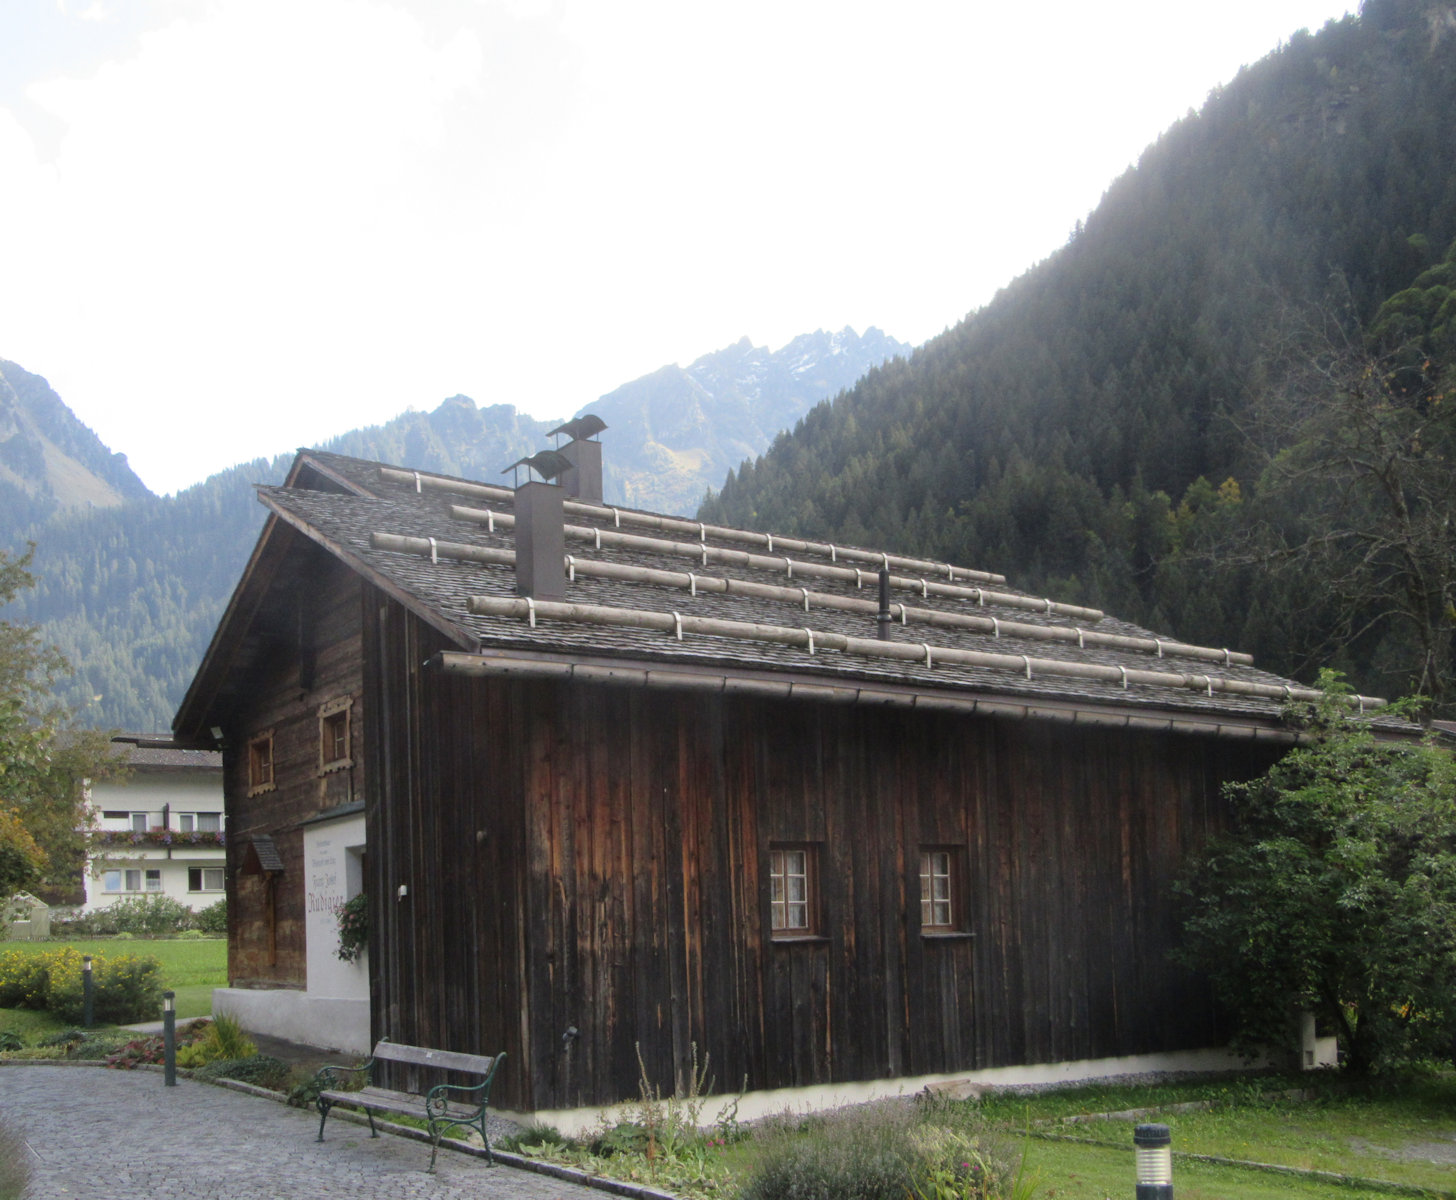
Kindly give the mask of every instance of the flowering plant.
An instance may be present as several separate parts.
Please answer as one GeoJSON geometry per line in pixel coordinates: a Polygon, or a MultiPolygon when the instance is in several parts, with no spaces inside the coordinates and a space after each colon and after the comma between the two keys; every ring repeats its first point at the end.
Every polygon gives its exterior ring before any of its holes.
{"type": "Polygon", "coordinates": [[[135,831],[97,831],[93,836],[96,842],[103,845],[116,845],[121,844],[170,846],[176,844],[221,847],[225,845],[225,832],[195,831],[184,833],[173,830],[157,828],[145,832],[135,831]]]}
{"type": "Polygon", "coordinates": [[[367,947],[368,937],[368,910],[366,894],[362,892],[337,906],[334,910],[338,923],[340,945],[336,956],[346,963],[356,962],[367,947]]]}

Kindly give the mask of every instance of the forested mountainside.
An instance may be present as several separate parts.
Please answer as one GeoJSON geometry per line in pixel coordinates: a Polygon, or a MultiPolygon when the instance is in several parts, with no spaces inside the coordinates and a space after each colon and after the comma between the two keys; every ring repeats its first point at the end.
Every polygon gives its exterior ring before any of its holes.
{"type": "MultiPolygon", "coordinates": [[[[6,619],[37,624],[77,669],[65,696],[89,725],[145,731],[166,729],[252,549],[265,514],[252,495],[254,484],[281,482],[293,455],[242,464],[170,497],[156,497],[76,419],[43,380],[5,362],[0,383],[0,490],[6,485],[3,463],[19,462],[28,490],[11,506],[0,493],[0,545],[18,552],[33,539],[36,586],[7,609],[6,619]],[[59,484],[66,479],[82,481],[67,493],[59,484]],[[5,441],[6,419],[20,432],[5,441]]],[[[684,497],[674,511],[688,512],[733,460],[767,448],[771,436],[824,396],[852,383],[870,365],[909,348],[872,329],[861,338],[847,331],[806,335],[774,354],[741,342],[682,369],[670,367],[619,388],[590,409],[605,415],[608,499],[684,497]],[[671,472],[661,470],[664,453],[679,461],[671,472]]],[[[534,420],[509,405],[478,407],[466,396],[453,396],[430,412],[410,411],[384,424],[344,433],[321,449],[470,478],[497,480],[506,465],[547,446],[546,431],[561,422],[534,420]]]]}
{"type": "Polygon", "coordinates": [[[148,490],[127,464],[125,455],[111,453],[89,427],[79,422],[44,380],[13,363],[0,358],[0,508],[6,529],[29,528],[61,511],[110,506],[149,495],[148,490]]]}
{"type": "MultiPolygon", "coordinates": [[[[885,544],[1007,573],[1016,585],[1082,601],[1198,642],[1249,649],[1265,667],[1308,678],[1319,661],[1333,661],[1369,691],[1398,695],[1417,682],[1428,690],[1432,654],[1450,677],[1450,579],[1409,581],[1389,545],[1364,565],[1349,538],[1344,559],[1314,570],[1319,504],[1330,520],[1356,521],[1346,508],[1364,484],[1336,497],[1306,473],[1307,501],[1265,474],[1309,431],[1320,398],[1307,389],[1304,408],[1292,404],[1293,391],[1359,381],[1354,358],[1395,349],[1365,336],[1384,304],[1437,264],[1456,234],[1456,11],[1448,0],[1366,0],[1360,14],[1293,37],[1169,130],[1115,183],[1066,245],[914,356],[873,371],[850,392],[817,408],[758,461],[744,464],[700,511],[701,518],[857,543],[885,544]],[[1420,631],[1374,594],[1354,613],[1339,603],[1384,568],[1390,589],[1408,588],[1420,631]]],[[[1408,409],[1432,446],[1450,434],[1450,404],[1443,433],[1434,409],[1408,409]]]]}

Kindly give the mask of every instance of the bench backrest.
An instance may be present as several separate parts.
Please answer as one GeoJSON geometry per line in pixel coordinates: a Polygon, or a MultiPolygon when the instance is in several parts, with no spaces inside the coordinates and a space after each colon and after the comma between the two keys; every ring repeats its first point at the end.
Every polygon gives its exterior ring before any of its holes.
{"type": "Polygon", "coordinates": [[[382,1040],[374,1046],[373,1055],[374,1059],[396,1062],[409,1065],[465,1072],[486,1076],[491,1075],[495,1062],[495,1056],[483,1056],[404,1045],[382,1040]]]}

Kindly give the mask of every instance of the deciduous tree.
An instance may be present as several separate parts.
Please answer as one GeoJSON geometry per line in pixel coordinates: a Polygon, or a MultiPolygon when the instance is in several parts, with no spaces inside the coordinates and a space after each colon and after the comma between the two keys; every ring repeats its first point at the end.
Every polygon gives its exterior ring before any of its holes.
{"type": "Polygon", "coordinates": [[[1233,807],[1232,829],[1187,863],[1178,885],[1186,937],[1181,961],[1205,972],[1236,1021],[1239,1045],[1297,1049],[1297,1017],[1310,1011],[1338,1034],[1348,1070],[1363,1074],[1413,1058],[1450,1055],[1456,1030],[1456,766],[1449,751],[1429,743],[1379,740],[1330,702],[1311,713],[1311,743],[1290,753],[1259,779],[1225,788],[1233,807]]]}
{"type": "MultiPolygon", "coordinates": [[[[52,698],[54,685],[69,670],[63,656],[44,643],[34,627],[0,620],[0,810],[13,812],[29,841],[0,828],[0,841],[26,879],[18,888],[38,883],[43,894],[57,895],[71,886],[84,856],[81,803],[81,781],[109,774],[109,737],[105,733],[75,728],[68,711],[52,698]],[[45,872],[37,882],[36,869],[45,872]]],[[[0,550],[0,607],[33,582],[29,572],[30,552],[18,559],[0,550]]]]}

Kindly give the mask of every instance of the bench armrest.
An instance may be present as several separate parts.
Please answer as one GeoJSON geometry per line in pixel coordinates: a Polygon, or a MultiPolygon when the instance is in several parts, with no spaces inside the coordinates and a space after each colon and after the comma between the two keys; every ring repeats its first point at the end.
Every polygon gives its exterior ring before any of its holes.
{"type": "Polygon", "coordinates": [[[363,1075],[363,1085],[368,1085],[371,1081],[371,1075],[375,1060],[371,1058],[356,1068],[332,1065],[324,1066],[316,1072],[313,1082],[316,1088],[321,1091],[335,1088],[353,1082],[350,1077],[363,1075]]]}
{"type": "Polygon", "coordinates": [[[443,1084],[431,1087],[426,1096],[426,1106],[427,1112],[438,1115],[445,1113],[447,1104],[451,1101],[457,1099],[478,1103],[483,1108],[487,1103],[490,1080],[487,1079],[476,1085],[465,1085],[443,1084]]]}

